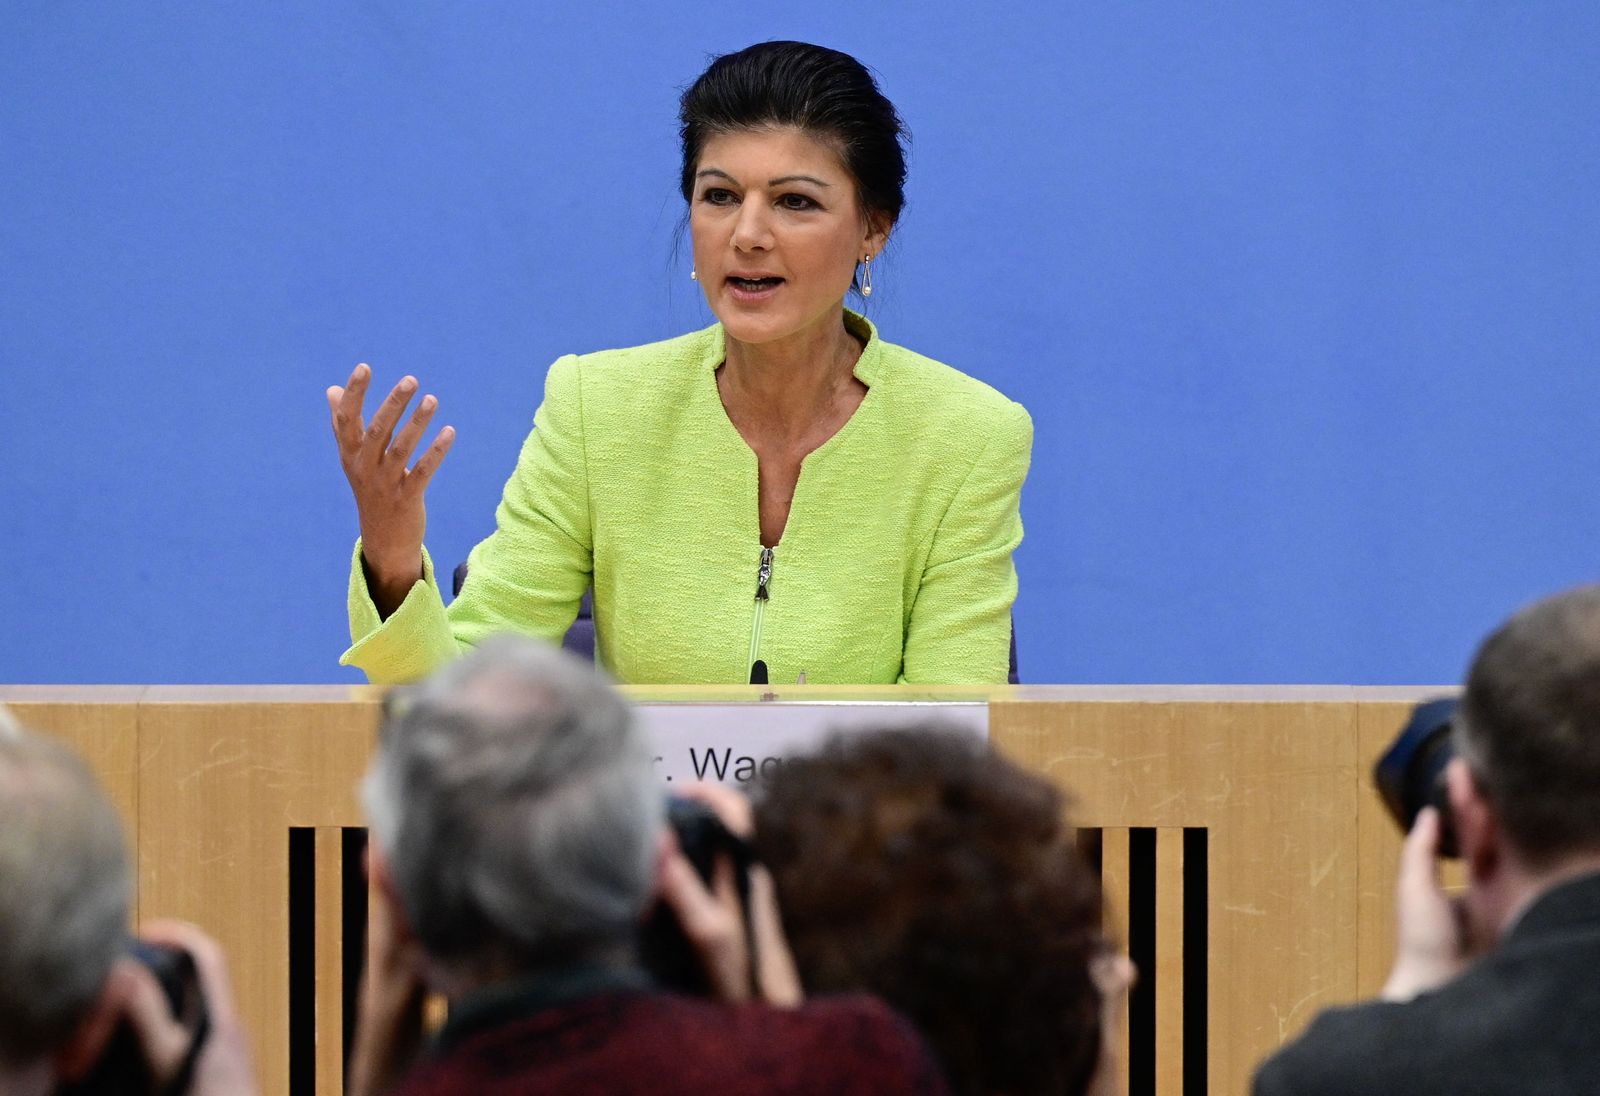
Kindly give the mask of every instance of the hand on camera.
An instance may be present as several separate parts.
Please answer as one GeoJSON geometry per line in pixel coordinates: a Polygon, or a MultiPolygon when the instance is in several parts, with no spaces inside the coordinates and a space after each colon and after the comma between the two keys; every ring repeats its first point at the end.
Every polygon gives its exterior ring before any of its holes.
{"type": "Polygon", "coordinates": [[[1440,817],[1436,808],[1423,808],[1402,848],[1397,889],[1397,915],[1398,923],[1396,961],[1381,995],[1387,1000],[1404,1001],[1448,983],[1462,971],[1469,960],[1463,911],[1459,903],[1444,891],[1439,872],[1440,817]]]}
{"type": "MultiPolygon", "coordinates": [[[[201,1045],[187,1093],[191,1096],[252,1096],[258,1089],[245,1034],[238,1017],[222,951],[215,941],[193,925],[167,920],[145,926],[139,935],[145,942],[184,951],[192,958],[210,1027],[201,1045]]],[[[163,990],[149,970],[133,958],[120,959],[112,975],[121,1003],[122,1015],[137,1035],[157,1091],[166,1091],[178,1077],[190,1054],[194,1034],[173,1014],[163,990]]]]}
{"type": "MultiPolygon", "coordinates": [[[[733,863],[725,856],[719,856],[714,865],[711,887],[707,887],[670,833],[662,875],[662,897],[672,909],[703,964],[714,995],[730,1003],[748,1000],[753,996],[775,1005],[798,1005],[803,999],[802,987],[781,924],[774,887],[770,874],[759,863],[749,866],[750,928],[756,951],[754,975],[745,928],[745,913],[736,887],[733,863]]],[[[678,789],[678,794],[701,802],[715,812],[729,831],[742,838],[753,837],[753,814],[746,797],[718,785],[698,784],[678,789]]]]}
{"type": "Polygon", "coordinates": [[[395,434],[395,428],[418,388],[415,377],[405,376],[380,404],[369,425],[363,423],[363,402],[372,377],[369,366],[358,364],[345,386],[331,386],[326,393],[342,466],[356,498],[362,541],[362,552],[375,601],[385,616],[396,608],[422,573],[421,553],[425,528],[424,491],[454,441],[454,429],[446,425],[412,467],[407,466],[436,410],[438,401],[431,395],[424,396],[407,423],[395,434]]]}

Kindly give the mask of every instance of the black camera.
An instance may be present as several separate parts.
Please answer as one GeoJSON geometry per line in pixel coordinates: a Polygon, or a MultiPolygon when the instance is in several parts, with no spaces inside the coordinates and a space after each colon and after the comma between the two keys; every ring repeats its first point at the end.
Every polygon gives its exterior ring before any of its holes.
{"type": "Polygon", "coordinates": [[[136,1031],[126,1019],[117,1027],[100,1058],[87,1075],[77,1081],[57,1086],[57,1096],[154,1096],[158,1093],[178,1096],[188,1090],[195,1064],[209,1031],[208,1013],[192,957],[183,949],[151,944],[135,939],[128,943],[127,953],[150,971],[162,990],[172,1016],[191,1034],[190,1046],[178,1075],[167,1086],[158,1088],[152,1076],[136,1031]]]}
{"type": "Polygon", "coordinates": [[[1376,764],[1374,774],[1376,785],[1388,810],[1403,830],[1409,832],[1423,807],[1432,806],[1438,809],[1441,823],[1439,853],[1446,858],[1457,858],[1459,852],[1451,816],[1444,771],[1456,754],[1451,730],[1459,702],[1452,698],[1441,698],[1418,704],[1398,737],[1376,764]]]}
{"type": "MultiPolygon", "coordinates": [[[[715,865],[719,857],[727,857],[733,868],[735,885],[745,913],[745,934],[755,968],[754,951],[749,915],[749,870],[755,859],[750,844],[730,831],[710,808],[694,800],[668,796],[667,820],[674,832],[682,852],[708,887],[712,884],[715,865]]],[[[704,997],[712,992],[702,961],[683,931],[673,910],[661,900],[641,927],[640,954],[643,965],[661,987],[704,997]]]]}

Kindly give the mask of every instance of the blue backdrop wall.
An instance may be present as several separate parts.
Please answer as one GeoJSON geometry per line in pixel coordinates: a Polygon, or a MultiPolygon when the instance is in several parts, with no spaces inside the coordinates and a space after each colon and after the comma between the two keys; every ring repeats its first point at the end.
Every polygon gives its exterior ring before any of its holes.
{"type": "Polygon", "coordinates": [[[984,378],[1030,407],[1037,426],[1016,617],[1028,681],[1410,682],[1455,680],[1482,631],[1525,598],[1597,576],[1600,466],[1600,6],[1591,2],[973,4],[814,2],[808,5],[431,3],[88,3],[0,2],[0,682],[346,682],[343,592],[355,516],[330,439],[322,390],[366,359],[384,381],[418,373],[460,435],[430,494],[430,548],[454,562],[486,531],[551,361],[561,353],[654,340],[710,321],[673,243],[677,229],[675,96],[712,54],[768,38],[811,38],[870,62],[914,129],[910,210],[878,277],[872,312],[887,336],[984,378]]]}

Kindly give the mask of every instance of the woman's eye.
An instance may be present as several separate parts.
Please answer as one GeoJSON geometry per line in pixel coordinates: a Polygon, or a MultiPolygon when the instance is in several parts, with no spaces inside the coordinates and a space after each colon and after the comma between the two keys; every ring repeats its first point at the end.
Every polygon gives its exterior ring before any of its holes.
{"type": "Polygon", "coordinates": [[[725,205],[730,204],[736,199],[732,192],[724,188],[709,188],[700,196],[703,202],[714,205],[725,205]]]}
{"type": "Polygon", "coordinates": [[[797,211],[817,208],[817,203],[811,198],[805,195],[792,193],[784,195],[780,198],[780,205],[785,209],[797,211]]]}

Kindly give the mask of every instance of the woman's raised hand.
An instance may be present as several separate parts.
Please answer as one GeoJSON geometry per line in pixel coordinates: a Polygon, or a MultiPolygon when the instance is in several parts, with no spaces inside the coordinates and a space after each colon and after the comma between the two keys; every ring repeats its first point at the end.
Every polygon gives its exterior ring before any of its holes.
{"type": "Polygon", "coordinates": [[[384,399],[369,424],[362,423],[363,402],[372,377],[369,365],[358,364],[345,386],[330,386],[326,392],[341,463],[356,498],[368,584],[376,606],[385,618],[396,609],[422,573],[422,547],[426,521],[423,492],[454,441],[454,429],[446,425],[412,467],[407,466],[438,406],[434,395],[425,395],[405,425],[395,434],[395,429],[418,387],[415,377],[405,376],[384,399]]]}

